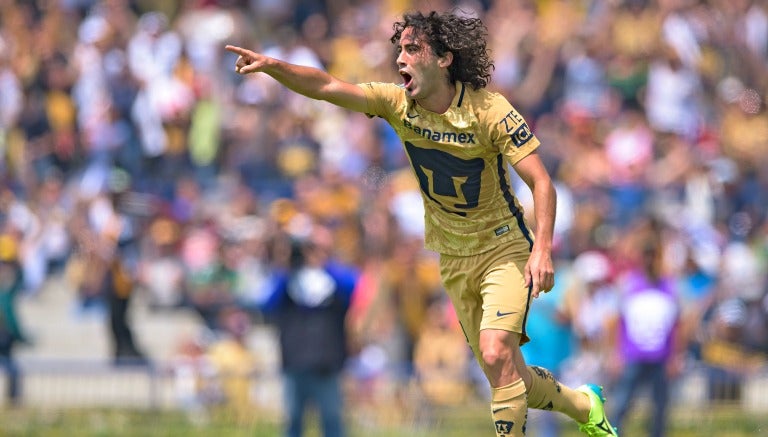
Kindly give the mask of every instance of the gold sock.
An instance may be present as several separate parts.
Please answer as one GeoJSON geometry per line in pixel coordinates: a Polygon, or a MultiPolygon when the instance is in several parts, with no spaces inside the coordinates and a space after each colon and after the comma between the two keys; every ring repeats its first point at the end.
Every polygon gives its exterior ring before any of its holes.
{"type": "Polygon", "coordinates": [[[575,390],[560,383],[549,370],[538,366],[528,366],[528,371],[531,376],[531,384],[528,390],[528,405],[530,408],[555,411],[563,413],[580,423],[585,423],[588,419],[591,406],[590,400],[585,394],[575,390]]]}
{"type": "Polygon", "coordinates": [[[492,416],[496,430],[497,437],[519,437],[525,435],[525,431],[527,416],[527,404],[525,384],[521,378],[511,384],[497,388],[491,388],[492,399],[491,404],[492,416]]]}

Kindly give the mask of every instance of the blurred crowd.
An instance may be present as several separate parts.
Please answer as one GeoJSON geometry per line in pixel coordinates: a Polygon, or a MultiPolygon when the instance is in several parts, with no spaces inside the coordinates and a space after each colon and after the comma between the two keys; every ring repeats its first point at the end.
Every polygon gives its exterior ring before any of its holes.
{"type": "MultiPolygon", "coordinates": [[[[382,378],[416,379],[433,402],[451,402],[470,392],[474,365],[441,288],[435,254],[423,250],[423,202],[397,138],[386,123],[292,94],[267,76],[235,74],[233,55],[223,50],[225,44],[240,45],[299,64],[316,66],[350,82],[399,81],[394,66],[391,25],[405,9],[460,9],[485,19],[495,68],[490,87],[508,97],[542,141],[541,154],[557,185],[558,207],[554,253],[558,268],[556,289],[533,305],[531,323],[547,324],[526,348],[530,360],[578,380],[589,374],[608,386],[620,371],[605,365],[617,353],[615,320],[620,320],[625,273],[642,264],[648,240],[659,239],[663,275],[672,279],[679,310],[674,366],[710,368],[710,396],[737,399],[740,378],[765,368],[768,345],[768,3],[764,0],[465,0],[279,0],[0,0],[0,255],[24,274],[16,293],[33,298],[53,276],[67,279],[78,296],[77,314],[109,312],[116,356],[151,360],[134,341],[126,310],[132,294],[143,293],[157,311],[194,311],[212,332],[228,331],[233,310],[246,315],[251,327],[265,322],[261,312],[275,267],[286,264],[285,240],[309,235],[319,225],[333,232],[333,258],[360,271],[348,318],[352,375],[367,389],[382,378]]],[[[530,206],[530,192],[515,180],[516,194],[530,206]]]]}

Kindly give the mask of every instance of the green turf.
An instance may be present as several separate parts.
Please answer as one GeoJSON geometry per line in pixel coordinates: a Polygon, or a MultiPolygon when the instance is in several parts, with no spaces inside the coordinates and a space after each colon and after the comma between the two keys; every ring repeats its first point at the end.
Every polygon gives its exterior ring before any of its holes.
{"type": "MultiPolygon", "coordinates": [[[[259,437],[280,437],[280,427],[276,420],[254,414],[252,418],[238,420],[225,411],[209,413],[185,413],[173,411],[107,410],[98,409],[76,410],[49,410],[27,407],[19,409],[0,409],[0,436],[24,436],[67,437],[75,435],[82,437],[156,436],[179,437],[213,436],[222,437],[252,436],[259,437]]],[[[350,417],[350,437],[401,437],[457,437],[494,435],[484,405],[469,405],[460,407],[418,412],[407,418],[380,420],[354,416],[350,417]]],[[[689,410],[679,407],[671,416],[669,437],[692,437],[716,435],[722,437],[768,435],[768,420],[764,414],[750,414],[734,408],[701,409],[689,410]]],[[[647,417],[644,411],[638,411],[631,418],[622,436],[644,436],[643,427],[647,417]]],[[[315,416],[310,418],[310,429],[304,437],[320,437],[315,416]]],[[[575,426],[566,426],[563,437],[579,436],[575,426]]]]}

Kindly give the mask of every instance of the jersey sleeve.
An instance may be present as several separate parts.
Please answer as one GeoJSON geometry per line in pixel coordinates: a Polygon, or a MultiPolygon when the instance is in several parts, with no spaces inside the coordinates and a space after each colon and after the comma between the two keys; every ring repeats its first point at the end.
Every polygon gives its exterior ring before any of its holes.
{"type": "Polygon", "coordinates": [[[397,107],[404,93],[401,87],[392,83],[369,82],[367,83],[358,84],[363,90],[366,96],[368,107],[366,114],[370,117],[378,116],[388,120],[393,111],[393,108],[397,107]]]}
{"type": "Polygon", "coordinates": [[[497,95],[488,113],[488,121],[490,128],[490,137],[494,145],[512,166],[531,153],[540,146],[540,142],[519,112],[501,95],[497,95]]]}

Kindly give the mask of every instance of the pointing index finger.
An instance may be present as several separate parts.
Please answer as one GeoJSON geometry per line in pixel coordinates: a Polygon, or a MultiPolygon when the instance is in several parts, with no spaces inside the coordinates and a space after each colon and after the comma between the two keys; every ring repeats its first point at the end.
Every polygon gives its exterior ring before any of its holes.
{"type": "Polygon", "coordinates": [[[230,45],[226,45],[225,48],[226,50],[239,55],[244,56],[248,56],[250,53],[250,51],[246,49],[236,46],[230,45]]]}

